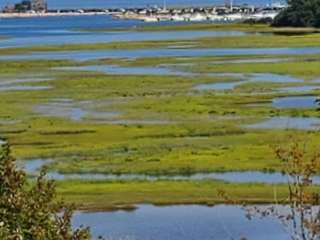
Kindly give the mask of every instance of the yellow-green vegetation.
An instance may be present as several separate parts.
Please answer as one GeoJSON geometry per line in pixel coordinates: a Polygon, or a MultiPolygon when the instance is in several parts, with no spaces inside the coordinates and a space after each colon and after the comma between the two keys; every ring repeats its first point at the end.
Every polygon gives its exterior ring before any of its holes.
{"type": "Polygon", "coordinates": [[[210,73],[215,72],[219,73],[220,72],[224,73],[226,72],[231,73],[229,72],[240,73],[266,73],[286,74],[303,78],[309,80],[318,77],[320,74],[320,61],[316,60],[305,61],[304,62],[302,58],[300,61],[290,61],[286,62],[286,61],[274,63],[255,63],[245,64],[247,63],[241,64],[213,64],[207,63],[209,64],[202,63],[188,68],[195,72],[210,73]]]}
{"type": "MultiPolygon", "coordinates": [[[[269,203],[273,203],[274,199],[274,194],[277,193],[279,203],[287,202],[288,190],[286,185],[274,185],[274,186],[263,184],[239,184],[209,181],[207,182],[182,182],[170,182],[166,181],[150,182],[92,182],[72,181],[58,182],[57,188],[59,193],[70,201],[75,203],[79,208],[92,210],[134,209],[135,204],[147,203],[159,205],[186,204],[205,204],[209,205],[221,203],[225,200],[218,194],[221,189],[228,195],[235,199],[240,203],[251,203],[256,204],[269,203]]],[[[319,187],[313,187],[308,190],[316,192],[319,191],[319,187]]]]}
{"type": "MultiPolygon", "coordinates": [[[[131,59],[105,59],[85,61],[47,60],[0,61],[0,134],[10,142],[15,157],[21,160],[44,158],[53,160],[48,163],[49,170],[64,173],[137,173],[153,175],[187,174],[202,172],[245,171],[280,171],[281,167],[274,154],[273,147],[289,142],[295,134],[311,143],[311,149],[316,149],[320,137],[316,130],[250,129],[246,125],[259,122],[272,117],[319,117],[319,112],[314,108],[274,108],[271,103],[275,97],[296,96],[316,96],[320,93],[317,89],[306,92],[286,92],[278,90],[285,87],[320,86],[319,82],[313,80],[320,77],[320,60],[318,55],[269,55],[216,57],[151,57],[131,59]],[[127,74],[113,74],[63,69],[58,68],[108,64],[118,65],[129,68],[127,74]],[[246,81],[252,73],[274,73],[300,78],[295,82],[246,81]],[[142,74],[130,75],[130,67],[148,67],[169,68],[185,74],[152,75],[142,74]],[[199,90],[199,84],[232,83],[243,83],[226,90],[199,90]],[[22,90],[18,87],[32,87],[45,86],[51,89],[22,90]],[[240,76],[216,75],[211,73],[244,73],[240,76]],[[273,62],[255,62],[255,60],[268,60],[268,58],[279,59],[273,62]],[[248,62],[231,62],[244,60],[248,62]]],[[[192,203],[218,203],[217,189],[224,189],[244,201],[257,202],[267,202],[273,199],[273,187],[262,184],[239,184],[220,182],[193,181],[121,182],[89,182],[85,181],[62,181],[58,183],[60,194],[77,203],[84,203],[84,208],[111,208],[147,202],[157,204],[192,203]]],[[[196,46],[217,48],[240,47],[275,47],[320,46],[320,37],[316,34],[283,37],[278,35],[225,37],[209,38],[192,41],[196,46]]],[[[1,54],[37,51],[120,49],[160,47],[182,43],[177,41],[114,43],[35,47],[27,49],[0,49],[1,54]]],[[[284,186],[278,186],[280,193],[285,195],[284,186]]]]}

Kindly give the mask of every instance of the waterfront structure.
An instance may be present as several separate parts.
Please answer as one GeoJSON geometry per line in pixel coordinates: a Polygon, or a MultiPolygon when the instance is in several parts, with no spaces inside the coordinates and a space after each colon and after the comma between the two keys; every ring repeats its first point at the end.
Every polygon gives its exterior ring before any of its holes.
{"type": "Polygon", "coordinates": [[[169,21],[203,21],[226,22],[257,21],[271,21],[287,6],[283,5],[275,5],[264,7],[259,7],[247,5],[234,5],[234,0],[228,0],[232,5],[232,7],[223,5],[223,6],[178,8],[167,8],[165,0],[163,8],[139,8],[117,9],[69,9],[47,10],[47,5],[45,0],[23,0],[22,2],[17,4],[13,7],[8,7],[4,9],[2,13],[0,11],[0,18],[26,17],[53,16],[69,16],[92,15],[111,15],[115,18],[122,19],[134,19],[148,22],[169,21]]]}
{"type": "Polygon", "coordinates": [[[31,3],[31,10],[36,12],[40,12],[47,11],[47,4],[45,0],[32,0],[31,3]]]}
{"type": "Polygon", "coordinates": [[[22,0],[21,2],[17,3],[13,6],[6,6],[3,10],[4,13],[23,13],[38,12],[36,13],[43,12],[47,12],[47,4],[45,0],[22,0]]]}

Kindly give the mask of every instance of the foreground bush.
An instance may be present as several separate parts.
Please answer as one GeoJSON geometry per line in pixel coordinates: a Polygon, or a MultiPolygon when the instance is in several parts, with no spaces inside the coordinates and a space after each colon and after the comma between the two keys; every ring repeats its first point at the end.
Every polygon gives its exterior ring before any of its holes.
{"type": "Polygon", "coordinates": [[[26,174],[21,170],[17,169],[15,161],[10,154],[10,149],[8,145],[3,145],[0,150],[0,239],[13,240],[86,240],[90,238],[88,229],[81,228],[73,231],[71,227],[72,210],[62,202],[57,202],[54,182],[46,180],[43,172],[36,180],[31,182],[26,178],[26,174]]]}

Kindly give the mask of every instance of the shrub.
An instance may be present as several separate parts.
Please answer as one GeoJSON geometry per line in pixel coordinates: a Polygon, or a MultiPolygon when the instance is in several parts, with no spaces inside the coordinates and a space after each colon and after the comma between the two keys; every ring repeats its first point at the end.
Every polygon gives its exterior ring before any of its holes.
{"type": "Polygon", "coordinates": [[[73,231],[71,227],[72,210],[71,206],[68,206],[62,202],[56,200],[56,194],[54,181],[45,180],[45,174],[43,171],[35,181],[28,180],[24,171],[20,170],[16,167],[15,160],[11,155],[9,145],[5,144],[0,148],[0,239],[17,240],[85,240],[90,239],[89,229],[81,228],[73,231]]]}

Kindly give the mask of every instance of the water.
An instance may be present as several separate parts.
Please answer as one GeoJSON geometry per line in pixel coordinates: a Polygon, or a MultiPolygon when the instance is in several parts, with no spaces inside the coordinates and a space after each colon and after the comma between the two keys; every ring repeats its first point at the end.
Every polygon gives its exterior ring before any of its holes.
{"type": "Polygon", "coordinates": [[[8,78],[2,79],[0,76],[0,87],[5,86],[18,84],[23,83],[31,83],[44,82],[54,80],[50,78],[37,78],[35,75],[35,77],[17,78],[11,79],[13,78],[8,78]]]}
{"type": "Polygon", "coordinates": [[[296,83],[301,82],[304,80],[298,79],[289,75],[284,75],[268,73],[257,73],[252,75],[254,77],[252,77],[254,81],[268,82],[279,83],[296,83]]]}
{"type": "MultiPolygon", "coordinates": [[[[113,181],[165,181],[163,180],[172,181],[202,181],[219,180],[232,183],[257,183],[274,184],[287,183],[287,177],[280,173],[267,173],[256,171],[245,171],[243,172],[237,172],[215,173],[198,173],[187,175],[182,175],[168,176],[164,175],[160,176],[153,176],[141,174],[92,174],[88,173],[76,174],[64,174],[56,172],[48,172],[48,178],[56,180],[90,180],[113,181]]],[[[313,178],[313,184],[320,184],[320,177],[318,176],[313,178]]]]}
{"type": "MultiPolygon", "coordinates": [[[[196,173],[188,175],[163,175],[155,176],[157,175],[136,174],[132,173],[124,174],[114,174],[92,173],[66,174],[61,173],[57,172],[48,172],[47,177],[51,179],[58,180],[76,179],[81,180],[91,180],[114,181],[158,181],[162,180],[177,181],[199,181],[218,180],[235,183],[266,183],[270,184],[287,183],[288,177],[278,172],[271,173],[256,171],[246,171],[240,172],[234,171],[236,172],[213,173],[196,173]]],[[[20,161],[20,164],[25,170],[28,174],[33,176],[39,173],[39,170],[43,167],[53,162],[53,160],[49,159],[36,159],[30,160],[20,161]]],[[[320,176],[313,177],[313,184],[320,184],[320,176]]]]}
{"type": "Polygon", "coordinates": [[[320,47],[308,47],[304,48],[240,48],[224,49],[222,48],[216,49],[196,48],[186,49],[160,48],[154,49],[140,49],[118,50],[94,50],[72,51],[37,52],[26,55],[7,55],[0,56],[0,60],[25,60],[48,59],[65,59],[82,61],[109,58],[141,58],[158,56],[156,57],[190,57],[213,56],[222,56],[245,55],[255,55],[259,54],[264,55],[271,55],[275,54],[284,55],[295,55],[316,54],[320,54],[320,47]]]}
{"type": "Polygon", "coordinates": [[[0,86],[0,92],[17,91],[30,91],[43,90],[47,90],[53,88],[49,86],[34,86],[20,85],[16,85],[14,86],[0,86]]]}
{"type": "MultiPolygon", "coordinates": [[[[162,6],[163,4],[163,0],[138,0],[134,1],[128,0],[107,0],[109,1],[101,0],[93,0],[89,1],[85,0],[69,0],[65,1],[61,0],[48,0],[48,8],[59,8],[57,9],[65,8],[123,8],[138,7],[155,6],[153,5],[162,6]]],[[[223,0],[168,0],[167,3],[168,7],[175,6],[211,6],[214,4],[219,4],[221,5],[225,3],[223,0]]],[[[251,4],[262,5],[269,4],[271,1],[263,0],[237,0],[237,4],[241,4],[246,3],[251,4]]],[[[6,0],[0,2],[0,8],[7,4],[11,4],[19,2],[21,0],[6,0]]]]}
{"type": "Polygon", "coordinates": [[[33,33],[32,32],[33,36],[18,37],[12,37],[8,33],[5,35],[12,38],[2,40],[0,48],[28,47],[40,45],[49,45],[78,44],[84,44],[89,43],[91,44],[98,43],[119,42],[136,41],[167,40],[176,40],[193,39],[205,37],[235,36],[245,35],[245,33],[237,31],[169,31],[147,32],[116,32],[111,30],[111,31],[104,33],[100,32],[81,32],[67,31],[63,34],[59,34],[43,35],[43,33],[37,34],[33,33]]]}
{"type": "Polygon", "coordinates": [[[290,240],[283,228],[278,222],[271,218],[253,218],[253,220],[249,220],[245,217],[246,211],[237,206],[219,205],[212,207],[193,205],[187,205],[159,207],[148,205],[139,205],[137,210],[133,211],[99,212],[78,212],[73,216],[72,224],[75,228],[81,225],[89,226],[95,240],[99,235],[109,239],[142,240],[149,240],[153,239],[160,240],[225,240],[247,238],[245,239],[264,240],[290,240]]]}
{"type": "Polygon", "coordinates": [[[39,113],[45,116],[64,118],[71,119],[69,120],[76,121],[87,120],[102,121],[113,120],[120,115],[116,112],[100,112],[89,109],[93,102],[75,102],[69,99],[58,99],[60,100],[53,101],[46,104],[42,104],[38,105],[34,108],[35,112],[39,113]]]}
{"type": "Polygon", "coordinates": [[[318,98],[314,96],[295,96],[293,97],[284,97],[274,98],[272,101],[272,106],[276,108],[285,109],[293,109],[300,108],[298,109],[309,108],[315,108],[319,105],[315,102],[318,98]]]}
{"type": "Polygon", "coordinates": [[[308,92],[320,89],[320,86],[296,86],[294,87],[288,87],[280,88],[279,90],[282,92],[295,93],[308,92]]]}
{"type": "Polygon", "coordinates": [[[25,76],[25,78],[22,78],[22,76],[20,76],[16,78],[4,78],[0,77],[0,92],[17,91],[30,91],[43,90],[47,90],[52,88],[51,86],[37,85],[29,85],[27,84],[34,83],[40,83],[50,81],[54,79],[36,76],[32,77],[28,76],[25,76]]]}
{"type": "Polygon", "coordinates": [[[242,82],[223,82],[219,83],[215,83],[201,84],[195,87],[196,90],[201,90],[199,91],[206,90],[231,90],[235,88],[235,87],[240,85],[244,83],[242,82]]]}
{"type": "Polygon", "coordinates": [[[217,76],[237,78],[237,80],[241,79],[243,81],[231,82],[223,82],[213,83],[201,84],[195,87],[196,90],[231,90],[238,86],[242,84],[253,82],[262,82],[283,83],[292,83],[303,82],[303,80],[292,77],[288,75],[284,75],[267,73],[246,74],[238,73],[210,73],[211,76],[217,76]]]}
{"type": "Polygon", "coordinates": [[[79,16],[57,17],[3,19],[0,22],[0,36],[6,36],[8,39],[1,40],[0,48],[27,47],[41,45],[48,45],[77,44],[109,42],[137,41],[156,40],[195,39],[193,38],[228,36],[239,36],[249,34],[239,31],[167,31],[145,32],[125,31],[121,32],[112,30],[121,28],[125,29],[153,25],[178,25],[182,23],[171,22],[161,23],[155,23],[151,24],[136,20],[117,20],[110,16],[106,15],[104,16],[79,16]],[[109,29],[109,32],[85,32],[84,29],[91,30],[100,28],[109,29]]]}
{"type": "Polygon", "coordinates": [[[320,128],[320,118],[316,118],[290,117],[274,117],[267,120],[265,120],[259,123],[243,126],[247,128],[258,129],[287,129],[308,130],[319,130],[320,128]]]}
{"type": "Polygon", "coordinates": [[[281,62],[288,61],[291,59],[285,58],[253,58],[251,59],[240,59],[232,60],[214,61],[210,63],[215,64],[236,64],[253,63],[276,63],[281,62]]]}
{"type": "Polygon", "coordinates": [[[27,160],[18,162],[18,165],[24,169],[27,174],[33,175],[38,173],[40,169],[50,162],[51,160],[38,159],[35,159],[31,160],[27,160]]]}

